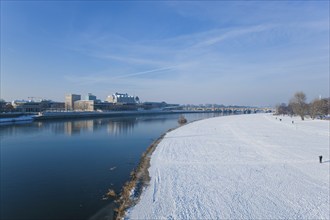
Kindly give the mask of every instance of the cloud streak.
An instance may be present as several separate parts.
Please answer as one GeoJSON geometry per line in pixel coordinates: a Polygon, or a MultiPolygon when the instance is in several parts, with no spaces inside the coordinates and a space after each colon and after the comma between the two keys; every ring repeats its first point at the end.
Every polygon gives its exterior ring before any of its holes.
{"type": "Polygon", "coordinates": [[[102,83],[102,84],[107,83],[113,83],[119,80],[129,78],[134,78],[137,76],[147,75],[152,74],[158,74],[163,73],[174,70],[176,66],[171,66],[173,67],[166,67],[137,72],[133,73],[116,75],[114,76],[108,76],[104,75],[104,72],[101,76],[96,74],[87,76],[67,75],[63,78],[73,83],[76,83],[80,85],[84,85],[102,83]]]}
{"type": "Polygon", "coordinates": [[[242,36],[254,33],[256,33],[269,30],[270,29],[276,27],[275,25],[259,25],[257,26],[253,26],[249,27],[239,28],[232,30],[226,32],[222,34],[218,34],[221,36],[212,37],[208,39],[202,41],[194,45],[193,47],[207,47],[216,44],[225,40],[229,40],[233,38],[237,38],[242,36]]]}

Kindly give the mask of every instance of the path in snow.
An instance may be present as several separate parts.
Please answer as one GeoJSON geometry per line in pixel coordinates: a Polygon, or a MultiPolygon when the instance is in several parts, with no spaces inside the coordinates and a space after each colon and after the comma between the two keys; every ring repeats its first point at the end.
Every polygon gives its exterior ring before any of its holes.
{"type": "Polygon", "coordinates": [[[168,133],[153,153],[149,170],[151,178],[150,184],[144,191],[138,204],[129,210],[127,217],[134,219],[216,219],[325,219],[329,219],[329,172],[330,168],[329,149],[329,121],[311,120],[302,121],[297,118],[283,117],[281,122],[272,115],[258,114],[250,115],[229,116],[208,119],[192,123],[168,133]],[[323,155],[324,164],[319,163],[318,155],[323,155]]]}

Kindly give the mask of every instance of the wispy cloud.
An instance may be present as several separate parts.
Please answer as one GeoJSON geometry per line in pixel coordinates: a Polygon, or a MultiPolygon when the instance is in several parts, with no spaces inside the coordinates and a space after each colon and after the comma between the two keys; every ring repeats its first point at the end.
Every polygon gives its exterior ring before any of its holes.
{"type": "Polygon", "coordinates": [[[171,66],[173,67],[166,67],[148,70],[139,72],[124,74],[120,74],[112,76],[107,76],[103,71],[102,75],[95,74],[86,76],[68,75],[64,76],[65,79],[73,83],[76,83],[82,85],[92,84],[103,83],[101,84],[108,83],[113,83],[117,80],[128,78],[145,75],[150,74],[162,74],[169,71],[174,70],[175,66],[171,66]]]}
{"type": "Polygon", "coordinates": [[[162,66],[167,65],[169,64],[165,62],[167,61],[154,60],[150,58],[139,58],[126,56],[122,56],[110,54],[94,54],[93,56],[103,59],[120,61],[120,62],[133,65],[145,65],[162,66]]]}
{"type": "Polygon", "coordinates": [[[154,73],[159,73],[169,71],[174,69],[176,67],[164,67],[166,68],[161,68],[155,69],[139,72],[122,75],[119,75],[111,78],[111,80],[116,79],[120,79],[134,76],[138,76],[154,73]]]}
{"type": "Polygon", "coordinates": [[[218,33],[216,34],[220,36],[211,37],[207,39],[201,41],[195,44],[193,47],[204,47],[211,46],[217,43],[221,42],[225,40],[229,40],[233,38],[237,38],[247,34],[256,33],[268,30],[275,27],[275,25],[256,25],[258,26],[253,26],[245,27],[241,28],[239,27],[233,30],[230,30],[224,33],[222,33],[220,31],[216,31],[221,33],[218,33]]]}

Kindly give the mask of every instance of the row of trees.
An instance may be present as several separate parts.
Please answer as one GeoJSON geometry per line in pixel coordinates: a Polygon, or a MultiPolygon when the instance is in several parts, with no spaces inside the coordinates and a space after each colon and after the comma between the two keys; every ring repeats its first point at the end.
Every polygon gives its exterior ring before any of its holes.
{"type": "Polygon", "coordinates": [[[330,114],[330,98],[316,99],[309,103],[306,103],[306,95],[302,92],[297,92],[290,100],[288,104],[283,103],[281,104],[276,106],[276,113],[279,114],[284,114],[292,116],[292,115],[296,115],[300,116],[303,121],[305,117],[305,116],[309,115],[312,119],[314,119],[318,117],[322,118],[325,116],[330,114]]]}
{"type": "Polygon", "coordinates": [[[0,100],[0,113],[4,112],[8,112],[13,111],[14,108],[13,107],[11,103],[7,103],[5,100],[1,99],[0,100]]]}

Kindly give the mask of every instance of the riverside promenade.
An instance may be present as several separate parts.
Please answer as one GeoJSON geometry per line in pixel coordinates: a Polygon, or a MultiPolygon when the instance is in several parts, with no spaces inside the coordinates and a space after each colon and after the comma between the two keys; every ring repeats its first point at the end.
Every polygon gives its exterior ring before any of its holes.
{"type": "Polygon", "coordinates": [[[298,118],[282,117],[265,114],[256,114],[219,117],[194,122],[167,133],[152,155],[149,171],[151,179],[149,184],[143,192],[137,205],[128,210],[126,217],[130,219],[274,219],[329,219],[330,171],[329,146],[329,121],[309,120],[302,121],[298,118]],[[323,155],[323,163],[319,163],[319,155],[323,155]]]}

